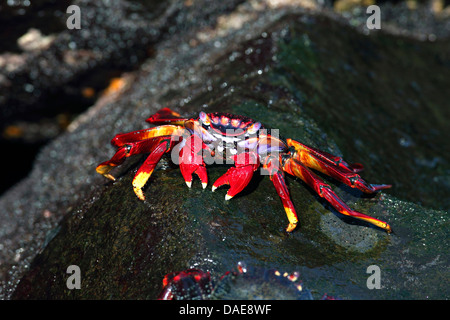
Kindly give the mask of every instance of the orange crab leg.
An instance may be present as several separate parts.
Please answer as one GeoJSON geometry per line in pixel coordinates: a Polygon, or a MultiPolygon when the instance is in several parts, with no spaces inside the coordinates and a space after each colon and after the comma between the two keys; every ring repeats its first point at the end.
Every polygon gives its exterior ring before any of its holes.
{"type": "Polygon", "coordinates": [[[176,139],[172,139],[172,136],[164,136],[160,137],[155,137],[140,141],[135,142],[127,143],[120,147],[119,148],[111,159],[107,161],[101,163],[96,167],[96,171],[100,174],[111,180],[115,181],[115,177],[109,173],[114,167],[118,166],[123,163],[125,159],[133,155],[151,152],[158,144],[162,139],[166,139],[173,140],[173,143],[178,142],[176,139]]]}
{"type": "Polygon", "coordinates": [[[321,197],[325,199],[339,212],[344,215],[353,217],[357,219],[362,220],[385,230],[389,233],[392,231],[390,226],[387,223],[369,216],[353,210],[346,205],[333,191],[329,185],[325,183],[305,166],[301,163],[291,157],[285,161],[282,169],[290,174],[300,178],[314,190],[321,197]]]}
{"type": "Polygon", "coordinates": [[[292,232],[296,227],[298,222],[298,218],[294,206],[290,197],[289,191],[284,178],[284,174],[280,166],[281,162],[280,158],[276,159],[274,156],[269,156],[264,162],[263,166],[270,174],[270,178],[273,183],[276,190],[278,194],[281,199],[287,216],[289,221],[289,225],[286,229],[287,232],[292,232]]]}
{"type": "Polygon", "coordinates": [[[144,129],[131,132],[127,133],[122,133],[118,134],[111,140],[111,144],[117,147],[121,147],[126,144],[133,143],[152,138],[156,137],[165,136],[181,136],[186,133],[186,130],[182,127],[175,125],[164,125],[156,127],[144,129]]]}
{"type": "Polygon", "coordinates": [[[119,148],[112,158],[110,160],[100,163],[96,168],[97,173],[98,173],[109,179],[114,181],[116,180],[114,176],[113,176],[109,173],[114,167],[118,166],[124,162],[126,157],[128,157],[127,152],[128,154],[128,148],[124,147],[119,148]]]}
{"type": "Polygon", "coordinates": [[[348,164],[341,158],[305,145],[292,139],[287,139],[287,145],[295,147],[295,151],[293,158],[309,167],[332,177],[345,184],[353,188],[356,188],[366,193],[374,193],[383,189],[390,188],[392,185],[382,184],[370,184],[363,180],[363,179],[356,173],[364,169],[361,164],[348,164]]]}
{"type": "Polygon", "coordinates": [[[138,170],[134,178],[132,183],[134,192],[140,200],[145,200],[145,197],[143,193],[142,189],[152,174],[154,169],[160,160],[163,154],[170,151],[173,145],[173,141],[170,137],[162,137],[156,138],[154,142],[154,146],[150,154],[147,158],[143,164],[138,170]]]}
{"type": "Polygon", "coordinates": [[[97,166],[96,171],[109,179],[115,181],[115,179],[109,172],[115,167],[123,163],[127,157],[137,154],[150,152],[153,147],[154,149],[154,139],[163,136],[173,136],[175,141],[176,139],[180,140],[179,136],[183,135],[186,130],[182,127],[170,125],[163,126],[141,130],[123,134],[117,134],[111,141],[112,145],[119,147],[114,156],[110,160],[103,162],[97,166]]]}

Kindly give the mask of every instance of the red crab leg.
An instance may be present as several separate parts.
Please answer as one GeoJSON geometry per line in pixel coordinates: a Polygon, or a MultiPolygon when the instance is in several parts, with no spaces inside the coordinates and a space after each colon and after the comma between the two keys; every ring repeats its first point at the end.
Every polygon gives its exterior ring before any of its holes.
{"type": "Polygon", "coordinates": [[[212,190],[213,192],[219,187],[226,184],[230,185],[230,188],[225,196],[225,200],[229,200],[244,189],[248,184],[252,178],[254,172],[259,166],[259,159],[255,152],[243,152],[232,157],[235,163],[235,167],[230,168],[226,173],[217,179],[213,185],[212,190]]]}
{"type": "Polygon", "coordinates": [[[161,137],[156,139],[155,139],[153,148],[150,154],[145,161],[138,170],[134,178],[132,183],[134,192],[140,200],[145,200],[145,197],[143,193],[142,189],[152,174],[154,169],[164,153],[169,152],[173,145],[173,142],[170,137],[161,137]]]}
{"type": "Polygon", "coordinates": [[[269,171],[271,181],[272,181],[278,194],[281,199],[287,216],[289,221],[289,225],[286,229],[287,232],[292,232],[296,227],[298,222],[298,218],[293,204],[290,197],[289,191],[284,178],[284,174],[280,166],[281,162],[280,158],[276,159],[274,156],[270,156],[264,161],[263,168],[269,171]]]}
{"type": "Polygon", "coordinates": [[[316,191],[319,196],[327,200],[336,210],[342,214],[356,218],[370,223],[385,230],[389,233],[392,231],[390,226],[387,223],[369,216],[353,210],[346,205],[333,191],[329,185],[324,183],[320,178],[313,173],[305,166],[296,160],[291,158],[286,160],[282,169],[292,175],[299,177],[307,184],[316,191]]]}
{"type": "Polygon", "coordinates": [[[168,124],[183,125],[184,123],[187,119],[182,117],[176,112],[168,108],[163,108],[153,115],[146,119],[146,122],[153,124],[159,125],[162,124],[168,124]]]}
{"type": "Polygon", "coordinates": [[[370,184],[363,180],[357,173],[363,169],[362,164],[348,164],[341,158],[305,145],[291,139],[287,139],[288,146],[294,146],[296,151],[293,158],[311,168],[319,171],[334,178],[351,187],[356,188],[366,193],[374,193],[383,189],[390,188],[392,185],[382,184],[370,184]]]}
{"type": "Polygon", "coordinates": [[[206,188],[208,182],[206,169],[202,154],[203,149],[208,149],[206,145],[203,143],[202,139],[195,134],[192,134],[188,139],[187,137],[186,143],[180,151],[180,170],[187,185],[190,188],[192,184],[192,174],[196,173],[201,180],[203,189],[206,188]]]}
{"type": "Polygon", "coordinates": [[[112,145],[119,147],[114,156],[110,160],[103,162],[97,166],[96,171],[109,179],[115,181],[115,178],[109,173],[114,167],[118,166],[124,162],[126,158],[132,155],[151,152],[152,148],[154,148],[154,139],[163,136],[173,136],[175,141],[175,136],[181,136],[186,130],[181,127],[169,125],[146,129],[123,134],[117,134],[111,141],[112,145]]]}
{"type": "Polygon", "coordinates": [[[104,175],[105,177],[115,181],[115,178],[109,173],[114,167],[118,166],[124,162],[126,158],[137,154],[148,153],[154,150],[159,143],[164,139],[171,140],[171,136],[165,136],[161,137],[156,137],[145,140],[135,142],[126,144],[120,147],[115,154],[110,160],[103,162],[97,166],[96,171],[100,174],[104,175]]]}
{"type": "Polygon", "coordinates": [[[182,127],[174,125],[161,125],[161,126],[139,130],[127,133],[121,133],[116,135],[111,141],[111,145],[118,147],[122,147],[123,145],[140,141],[156,137],[165,136],[180,136],[187,131],[182,127]]]}

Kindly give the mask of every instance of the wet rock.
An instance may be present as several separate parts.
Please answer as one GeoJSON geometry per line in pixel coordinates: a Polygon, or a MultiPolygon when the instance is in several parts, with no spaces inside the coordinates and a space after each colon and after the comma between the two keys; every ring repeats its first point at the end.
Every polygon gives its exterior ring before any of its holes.
{"type": "MultiPolygon", "coordinates": [[[[446,115],[448,67],[448,42],[430,43],[378,33],[366,36],[338,21],[318,15],[287,9],[261,10],[254,18],[246,14],[247,2],[237,10],[247,19],[240,29],[194,29],[183,34],[176,34],[155,46],[156,55],[141,66],[121,94],[103,98],[83,117],[71,125],[70,130],[43,150],[30,177],[0,200],[5,210],[1,232],[3,242],[2,271],[7,294],[19,299],[36,298],[125,298],[154,299],[161,290],[161,279],[169,272],[194,268],[221,274],[233,268],[237,261],[268,269],[298,270],[316,299],[325,292],[349,299],[449,298],[445,280],[448,276],[447,228],[448,184],[433,185],[432,176],[449,177],[448,143],[443,135],[446,115]],[[186,187],[178,169],[166,157],[157,168],[145,189],[146,201],[139,201],[133,193],[131,181],[143,158],[137,156],[115,171],[118,180],[112,184],[95,174],[95,165],[111,156],[114,151],[108,143],[115,133],[131,131],[144,127],[144,118],[164,106],[186,115],[196,115],[200,110],[233,112],[254,118],[284,135],[367,166],[363,176],[373,183],[393,183],[395,188],[370,198],[323,177],[352,208],[389,222],[395,230],[393,236],[343,218],[297,179],[287,178],[292,198],[299,214],[300,226],[292,235],[284,232],[287,220],[270,179],[258,175],[241,195],[225,203],[225,190],[203,190],[195,179],[191,190],[186,187]],[[378,265],[382,273],[381,290],[367,289],[367,267],[378,265]],[[81,290],[69,290],[66,285],[69,265],[79,265],[81,272],[81,290]],[[439,169],[417,168],[415,158],[440,156],[439,169]],[[404,147],[397,142],[406,135],[416,143],[404,147]]],[[[213,181],[227,170],[222,166],[208,167],[209,180],[213,181]]]]}
{"type": "Polygon", "coordinates": [[[238,267],[228,273],[220,279],[212,294],[212,299],[231,300],[313,300],[310,291],[303,285],[298,272],[288,273],[283,271],[275,270],[267,270],[255,268],[248,266],[243,262],[239,262],[238,267]]]}

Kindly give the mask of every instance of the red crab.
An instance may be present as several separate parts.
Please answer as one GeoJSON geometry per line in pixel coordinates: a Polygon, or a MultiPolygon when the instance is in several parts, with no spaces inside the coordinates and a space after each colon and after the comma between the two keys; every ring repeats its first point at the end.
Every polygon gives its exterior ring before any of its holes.
{"type": "Polygon", "coordinates": [[[148,157],[137,171],[132,183],[134,191],[139,199],[146,200],[142,189],[163,155],[170,152],[172,161],[179,164],[181,172],[187,185],[191,188],[193,172],[198,175],[204,189],[208,184],[206,165],[225,161],[235,165],[213,183],[212,191],[225,184],[231,185],[224,199],[229,200],[245,188],[251,180],[254,172],[262,165],[265,174],[269,175],[282,202],[289,221],[286,231],[291,232],[297,227],[298,219],[285,182],[284,172],[300,178],[320,196],[325,199],[341,214],[365,221],[390,233],[392,229],[387,223],[351,209],[334,193],[331,187],[309,169],[313,169],[330,176],[347,185],[367,193],[373,193],[392,186],[384,184],[379,185],[366,183],[357,173],[363,169],[362,164],[348,164],[341,158],[308,146],[291,139],[284,139],[277,136],[277,130],[268,129],[248,117],[226,113],[200,113],[198,118],[184,118],[168,108],[163,108],[145,121],[160,126],[117,135],[110,142],[119,149],[113,157],[97,166],[96,171],[112,180],[116,180],[109,172],[115,167],[123,163],[127,157],[137,154],[149,153],[148,157]]]}

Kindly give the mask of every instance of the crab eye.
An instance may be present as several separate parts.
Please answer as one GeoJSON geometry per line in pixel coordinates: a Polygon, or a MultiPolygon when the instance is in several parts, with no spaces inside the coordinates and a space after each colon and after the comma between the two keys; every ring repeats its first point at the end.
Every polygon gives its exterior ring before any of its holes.
{"type": "Polygon", "coordinates": [[[206,125],[210,125],[210,120],[209,116],[204,112],[202,110],[199,114],[199,118],[202,122],[202,123],[206,125]]]}
{"type": "Polygon", "coordinates": [[[261,123],[259,122],[257,122],[253,124],[247,129],[249,130],[247,130],[249,134],[254,134],[260,129],[261,125],[261,123]]]}

